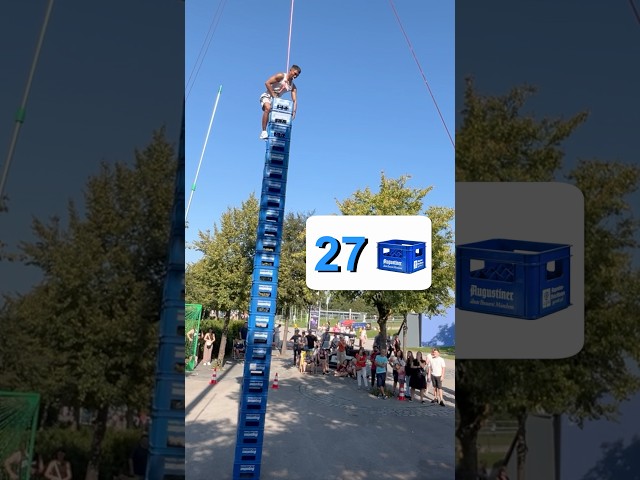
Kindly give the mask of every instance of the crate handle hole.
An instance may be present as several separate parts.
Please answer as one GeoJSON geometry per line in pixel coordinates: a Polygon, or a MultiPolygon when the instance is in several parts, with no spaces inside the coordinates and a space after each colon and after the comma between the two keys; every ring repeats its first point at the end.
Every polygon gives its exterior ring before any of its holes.
{"type": "Polygon", "coordinates": [[[422,256],[423,254],[423,253],[422,249],[418,248],[415,251],[415,255],[418,256],[422,256]]]}
{"type": "Polygon", "coordinates": [[[484,260],[478,259],[470,259],[470,271],[474,271],[481,270],[485,268],[485,264],[484,260]]]}
{"type": "Polygon", "coordinates": [[[547,280],[555,279],[561,277],[563,274],[562,263],[554,261],[549,261],[546,265],[546,276],[547,280]]]}

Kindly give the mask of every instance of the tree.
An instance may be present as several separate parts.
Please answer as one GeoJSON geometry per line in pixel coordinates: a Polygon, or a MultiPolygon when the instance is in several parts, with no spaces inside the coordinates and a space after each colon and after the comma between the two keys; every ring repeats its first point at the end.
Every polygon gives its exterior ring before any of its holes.
{"type": "Polygon", "coordinates": [[[401,176],[397,179],[388,179],[382,172],[379,191],[375,194],[368,188],[356,191],[352,196],[342,202],[337,202],[342,215],[426,215],[432,222],[432,284],[430,288],[421,292],[407,291],[376,291],[342,292],[347,298],[360,297],[377,309],[381,338],[387,339],[387,321],[395,311],[405,314],[411,311],[425,312],[429,315],[443,314],[445,309],[453,304],[452,290],[454,283],[454,259],[452,251],[453,238],[450,223],[453,219],[453,209],[444,207],[430,206],[424,210],[423,201],[432,188],[416,189],[407,187],[408,175],[401,176]]]}
{"type": "MultiPolygon", "coordinates": [[[[631,249],[637,246],[634,237],[638,222],[630,216],[627,198],[638,186],[640,170],[629,165],[591,160],[581,162],[565,177],[582,191],[585,201],[585,338],[583,350],[573,357],[561,360],[457,360],[456,365],[457,409],[458,419],[456,434],[461,446],[460,479],[473,479],[477,470],[476,436],[484,421],[494,413],[505,412],[519,420],[518,478],[523,479],[526,450],[524,424],[527,414],[533,411],[566,414],[580,425],[587,419],[610,418],[616,414],[618,403],[640,387],[639,378],[625,368],[627,358],[640,359],[640,336],[635,315],[640,297],[638,269],[631,267],[631,249]],[[593,358],[606,358],[607,362],[594,362],[593,358]]],[[[464,119],[457,135],[456,174],[458,181],[547,181],[559,175],[563,154],[558,146],[587,117],[583,112],[566,121],[545,119],[539,120],[523,115],[520,110],[534,90],[528,87],[516,88],[503,97],[483,97],[477,94],[469,80],[465,96],[464,119]]]]}
{"type": "MultiPolygon", "coordinates": [[[[26,362],[52,360],[43,383],[51,400],[65,405],[82,406],[96,412],[87,478],[97,478],[109,407],[125,405],[136,408],[148,408],[153,385],[157,344],[157,323],[160,316],[163,285],[169,241],[170,216],[173,200],[176,158],[173,147],[167,142],[162,128],[153,134],[153,139],[143,151],[136,151],[133,165],[117,162],[113,165],[103,163],[98,174],[89,179],[85,192],[84,216],[71,202],[68,208],[68,227],[64,230],[56,217],[45,223],[34,219],[33,227],[37,241],[20,245],[28,264],[40,268],[44,274],[43,282],[22,298],[13,300],[4,319],[10,332],[25,341],[21,356],[6,354],[2,360],[14,371],[24,371],[26,358],[34,356],[26,362]],[[25,328],[38,341],[29,343],[26,335],[20,335],[15,328],[25,328]]],[[[8,378],[16,387],[23,381],[20,377],[8,378]]],[[[40,370],[35,368],[38,377],[29,381],[42,381],[40,370]]]]}
{"type": "Polygon", "coordinates": [[[187,290],[193,294],[195,290],[206,293],[205,297],[199,300],[193,296],[195,303],[201,303],[226,312],[217,360],[221,366],[224,360],[228,331],[232,310],[246,311],[250,299],[253,264],[256,247],[259,205],[255,195],[251,194],[249,198],[243,202],[240,208],[230,208],[222,215],[219,228],[215,223],[213,231],[198,232],[199,238],[193,244],[195,249],[203,254],[203,258],[188,268],[194,275],[190,275],[187,290]]]}

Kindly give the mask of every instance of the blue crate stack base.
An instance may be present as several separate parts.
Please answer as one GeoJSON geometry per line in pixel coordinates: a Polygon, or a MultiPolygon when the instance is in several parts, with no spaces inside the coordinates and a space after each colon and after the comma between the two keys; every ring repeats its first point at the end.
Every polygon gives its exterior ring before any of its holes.
{"type": "Polygon", "coordinates": [[[184,344],[185,328],[184,279],[184,241],[185,237],[184,206],[184,116],[183,114],[180,146],[176,177],[167,272],[164,288],[159,330],[160,336],[156,367],[155,386],[152,405],[149,439],[149,458],[147,464],[146,478],[152,480],[185,480],[185,430],[184,375],[185,367],[184,344]]]}
{"type": "Polygon", "coordinates": [[[462,310],[533,320],[540,318],[570,306],[570,245],[564,244],[526,241],[507,239],[490,239],[456,246],[456,307],[462,310]]]}
{"type": "Polygon", "coordinates": [[[269,136],[267,141],[260,206],[256,251],[253,267],[253,276],[249,314],[247,343],[239,409],[233,476],[234,480],[260,478],[264,427],[269,389],[271,350],[275,318],[280,248],[284,218],[284,210],[291,130],[292,101],[274,98],[267,128],[269,136]]]}

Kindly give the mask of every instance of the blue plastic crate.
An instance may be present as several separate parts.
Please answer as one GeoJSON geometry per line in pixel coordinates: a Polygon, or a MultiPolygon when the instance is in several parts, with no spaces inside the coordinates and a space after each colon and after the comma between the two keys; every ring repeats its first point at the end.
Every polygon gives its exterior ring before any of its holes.
{"type": "Polygon", "coordinates": [[[279,266],[279,259],[280,255],[276,254],[256,252],[254,259],[254,268],[265,267],[273,267],[277,269],[279,266]]]}
{"type": "Polygon", "coordinates": [[[238,423],[237,421],[238,428],[264,428],[266,416],[266,412],[247,411],[240,409],[238,415],[238,423]]]}
{"type": "Polygon", "coordinates": [[[273,222],[259,221],[257,235],[258,239],[266,238],[270,238],[277,241],[281,241],[283,226],[281,222],[280,224],[273,222]]]}
{"type": "Polygon", "coordinates": [[[249,361],[268,361],[271,357],[271,347],[266,345],[254,344],[248,344],[245,356],[245,359],[249,361]]]}
{"type": "Polygon", "coordinates": [[[236,446],[235,453],[235,460],[242,463],[247,462],[251,462],[257,464],[261,464],[262,452],[262,443],[257,445],[242,445],[236,446]]]}
{"type": "Polygon", "coordinates": [[[272,224],[282,225],[284,218],[284,210],[278,209],[261,209],[259,213],[259,222],[263,221],[272,224]]]}
{"type": "Polygon", "coordinates": [[[278,278],[278,272],[275,268],[269,267],[256,267],[253,272],[253,282],[261,282],[277,284],[278,278]]]}
{"type": "Polygon", "coordinates": [[[277,289],[277,285],[273,283],[265,282],[254,282],[252,286],[251,293],[251,297],[275,298],[277,289]]]}
{"type": "Polygon", "coordinates": [[[184,301],[178,299],[174,300],[166,300],[163,305],[166,314],[160,322],[160,335],[164,337],[178,337],[183,339],[185,334],[185,312],[184,301]]]}
{"type": "Polygon", "coordinates": [[[253,377],[249,376],[248,378],[243,378],[242,383],[243,390],[242,391],[243,393],[252,394],[264,394],[268,393],[269,387],[269,378],[262,376],[257,376],[253,377]]]}
{"type": "Polygon", "coordinates": [[[274,318],[275,314],[270,314],[266,315],[260,314],[250,314],[248,324],[249,329],[256,329],[260,330],[264,329],[269,330],[273,330],[274,324],[274,318]]]}
{"type": "Polygon", "coordinates": [[[249,313],[260,314],[276,314],[276,298],[258,297],[251,297],[250,305],[249,309],[249,313]]]}
{"type": "Polygon", "coordinates": [[[269,114],[269,123],[275,125],[287,127],[291,127],[292,121],[292,117],[291,113],[278,111],[275,111],[272,109],[269,114]]]}
{"type": "Polygon", "coordinates": [[[291,137],[291,127],[274,123],[269,123],[267,126],[268,137],[267,142],[267,149],[270,150],[272,149],[272,145],[277,142],[282,143],[286,143],[285,149],[280,151],[284,153],[288,153],[289,149],[289,144],[291,137]]]}
{"type": "Polygon", "coordinates": [[[267,141],[267,145],[265,157],[265,163],[271,163],[278,164],[279,161],[282,160],[282,166],[288,166],[289,159],[290,141],[271,138],[267,141]]]}
{"type": "Polygon", "coordinates": [[[250,361],[248,364],[248,369],[250,377],[264,377],[268,378],[270,372],[269,363],[266,361],[257,360],[255,361],[250,361]]]}
{"type": "Polygon", "coordinates": [[[185,448],[185,433],[184,412],[172,412],[173,415],[180,413],[178,416],[164,416],[154,410],[152,417],[152,427],[150,430],[149,442],[154,448],[173,449],[170,451],[180,450],[185,448]]]}
{"type": "Polygon", "coordinates": [[[267,238],[261,237],[263,238],[258,238],[256,246],[256,251],[265,253],[269,253],[280,254],[280,243],[274,238],[267,238]]]}
{"type": "Polygon", "coordinates": [[[279,167],[285,169],[285,174],[288,169],[288,163],[289,157],[287,153],[281,153],[274,151],[267,151],[265,158],[265,165],[268,166],[279,167]]]}
{"type": "Polygon", "coordinates": [[[185,370],[185,361],[184,338],[168,338],[161,342],[157,353],[158,365],[158,373],[165,374],[179,373],[184,374],[185,370]]]}
{"type": "Polygon", "coordinates": [[[250,345],[271,347],[272,341],[273,332],[268,330],[264,331],[253,330],[252,332],[251,329],[248,333],[247,343],[250,345]]]}
{"type": "Polygon", "coordinates": [[[262,445],[263,441],[264,428],[256,427],[250,427],[246,428],[239,428],[237,436],[237,445],[262,445]]]}
{"type": "Polygon", "coordinates": [[[278,165],[266,163],[264,168],[263,177],[264,179],[273,180],[280,180],[286,183],[287,177],[287,168],[278,165]]]}
{"type": "Polygon", "coordinates": [[[240,408],[246,411],[257,412],[266,412],[267,404],[267,393],[257,393],[245,392],[243,389],[241,397],[241,406],[240,408]]]}
{"type": "Polygon", "coordinates": [[[273,98],[271,107],[272,111],[287,113],[293,113],[293,101],[281,98],[273,98]]]}
{"type": "Polygon", "coordinates": [[[233,480],[255,480],[260,479],[260,475],[261,463],[239,462],[235,462],[233,472],[233,480]]]}
{"type": "Polygon", "coordinates": [[[409,274],[426,268],[426,243],[422,242],[395,239],[377,243],[377,251],[378,269],[409,274]]]}
{"type": "Polygon", "coordinates": [[[185,379],[183,374],[177,375],[164,375],[160,374],[156,377],[153,401],[153,408],[160,410],[171,410],[184,412],[185,408],[185,379]]]}
{"type": "Polygon", "coordinates": [[[286,184],[281,180],[277,180],[263,179],[261,195],[284,195],[286,192],[286,184]]]}
{"type": "Polygon", "coordinates": [[[284,209],[285,198],[281,195],[267,195],[269,194],[261,196],[261,203],[260,208],[267,208],[284,209]]]}
{"type": "Polygon", "coordinates": [[[490,314],[528,319],[536,319],[570,306],[570,245],[505,239],[492,239],[456,246],[456,307],[460,309],[490,314]]]}
{"type": "Polygon", "coordinates": [[[167,479],[185,479],[185,460],[184,449],[181,453],[177,453],[171,449],[163,449],[153,448],[150,444],[149,449],[149,457],[148,478],[167,479]]]}

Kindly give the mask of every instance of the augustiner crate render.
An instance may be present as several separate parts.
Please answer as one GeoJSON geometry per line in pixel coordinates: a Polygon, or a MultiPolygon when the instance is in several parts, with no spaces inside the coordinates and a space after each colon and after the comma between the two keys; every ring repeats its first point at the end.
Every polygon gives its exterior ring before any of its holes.
{"type": "Polygon", "coordinates": [[[463,310],[528,319],[537,319],[570,306],[570,245],[507,239],[490,239],[456,246],[456,307],[463,310]]]}
{"type": "Polygon", "coordinates": [[[378,263],[377,268],[381,270],[392,271],[409,274],[426,268],[426,259],[425,255],[426,247],[426,242],[393,239],[387,241],[379,242],[377,247],[378,249],[378,263]]]}

